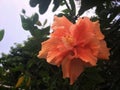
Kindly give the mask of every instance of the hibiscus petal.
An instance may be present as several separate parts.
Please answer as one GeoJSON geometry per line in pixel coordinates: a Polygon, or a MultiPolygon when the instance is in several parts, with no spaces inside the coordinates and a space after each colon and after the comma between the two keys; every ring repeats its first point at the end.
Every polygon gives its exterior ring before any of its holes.
{"type": "Polygon", "coordinates": [[[96,65],[97,59],[92,53],[92,51],[88,48],[79,48],[77,49],[78,55],[78,57],[83,61],[87,63],[89,63],[94,66],[96,65]]]}
{"type": "Polygon", "coordinates": [[[90,40],[90,39],[94,37],[95,35],[93,32],[92,21],[91,23],[90,20],[85,19],[81,19],[81,21],[80,22],[75,24],[76,25],[72,25],[70,29],[71,33],[71,34],[74,38],[75,39],[75,43],[81,43],[82,44],[83,42],[84,45],[88,43],[90,40]],[[89,21],[90,23],[86,22],[89,21]],[[88,21],[86,21],[86,20],[87,20],[88,21]]]}
{"type": "Polygon", "coordinates": [[[70,70],[70,73],[69,71],[70,75],[70,84],[72,85],[81,73],[83,72],[84,68],[82,63],[81,60],[77,59],[73,59],[70,64],[70,68],[69,66],[70,70]]]}
{"type": "Polygon", "coordinates": [[[91,42],[90,40],[87,47],[89,47],[91,50],[93,55],[97,57],[99,52],[100,46],[100,41],[96,38],[94,36],[92,40],[91,38],[91,42]]]}
{"type": "Polygon", "coordinates": [[[61,28],[56,28],[56,31],[51,34],[51,37],[55,38],[53,37],[58,38],[59,38],[59,39],[64,36],[65,36],[67,32],[66,29],[59,27],[61,28]]]}
{"type": "Polygon", "coordinates": [[[51,48],[47,46],[49,46],[49,45],[48,41],[44,41],[43,43],[42,41],[42,47],[41,51],[39,51],[38,57],[41,58],[46,58],[49,50],[51,48]]]}
{"type": "Polygon", "coordinates": [[[46,58],[49,51],[55,48],[55,46],[59,45],[61,42],[59,41],[58,43],[58,39],[54,38],[51,38],[47,40],[43,42],[42,41],[42,45],[41,50],[38,55],[39,58],[46,58]]]}
{"type": "Polygon", "coordinates": [[[106,42],[103,40],[101,40],[100,43],[100,48],[98,56],[98,58],[103,59],[109,59],[110,54],[109,51],[111,49],[107,48],[106,42]]]}
{"type": "Polygon", "coordinates": [[[92,32],[93,33],[94,32],[92,20],[91,22],[90,19],[87,17],[83,17],[85,18],[79,18],[76,24],[77,25],[81,28],[81,27],[85,27],[84,28],[83,30],[87,32],[92,32]]]}
{"type": "Polygon", "coordinates": [[[69,27],[73,24],[64,16],[60,17],[54,16],[54,21],[52,25],[52,29],[55,30],[56,30],[56,27],[63,27],[67,29],[65,30],[69,30],[69,27]]]}
{"type": "Polygon", "coordinates": [[[95,21],[97,22],[93,22],[94,32],[95,33],[98,40],[100,40],[104,39],[104,35],[102,34],[100,30],[100,26],[99,21],[95,21]]]}
{"type": "Polygon", "coordinates": [[[60,52],[59,50],[51,50],[53,51],[49,51],[48,54],[47,58],[47,62],[52,64],[55,65],[60,66],[60,65],[62,62],[67,53],[67,51],[64,51],[64,50],[60,52]]]}
{"type": "Polygon", "coordinates": [[[55,62],[53,61],[56,56],[58,56],[59,53],[61,53],[57,50],[51,50],[53,51],[49,51],[47,57],[47,61],[48,63],[55,62]]]}
{"type": "Polygon", "coordinates": [[[70,57],[68,55],[63,61],[61,67],[62,65],[63,78],[69,78],[70,76],[70,68],[71,66],[70,65],[72,58],[70,60],[70,57]]]}

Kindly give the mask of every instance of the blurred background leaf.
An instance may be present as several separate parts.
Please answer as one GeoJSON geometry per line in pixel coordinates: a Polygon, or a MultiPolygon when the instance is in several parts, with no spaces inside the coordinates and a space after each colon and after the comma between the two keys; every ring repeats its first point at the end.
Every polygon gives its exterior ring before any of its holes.
{"type": "Polygon", "coordinates": [[[0,30],[0,42],[3,38],[4,34],[4,30],[0,30]]]}

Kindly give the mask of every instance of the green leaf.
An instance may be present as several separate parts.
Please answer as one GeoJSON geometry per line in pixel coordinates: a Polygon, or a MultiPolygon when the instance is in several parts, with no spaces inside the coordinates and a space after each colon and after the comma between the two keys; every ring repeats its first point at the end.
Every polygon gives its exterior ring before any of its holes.
{"type": "Polygon", "coordinates": [[[11,71],[15,72],[18,71],[23,71],[24,70],[24,66],[21,64],[13,68],[11,68],[11,71]]]}
{"type": "Polygon", "coordinates": [[[22,13],[25,14],[27,12],[23,9],[22,8],[22,13]]]}
{"type": "Polygon", "coordinates": [[[22,28],[23,26],[24,30],[29,30],[30,28],[28,24],[26,23],[22,23],[22,28]]]}
{"type": "Polygon", "coordinates": [[[0,30],[0,42],[3,38],[4,34],[4,30],[2,30],[4,29],[0,30]]]}
{"type": "Polygon", "coordinates": [[[63,1],[61,0],[54,0],[53,2],[54,6],[52,12],[53,10],[53,12],[57,10],[57,8],[61,5],[59,4],[63,1]]]}
{"type": "Polygon", "coordinates": [[[32,14],[31,20],[33,23],[34,24],[38,21],[39,17],[37,13],[36,12],[33,16],[32,14]]]}
{"type": "Polygon", "coordinates": [[[41,36],[41,31],[39,29],[35,29],[37,30],[34,30],[34,36],[38,38],[41,36]]]}
{"type": "Polygon", "coordinates": [[[43,24],[43,26],[45,26],[47,22],[47,19],[46,19],[43,24]]]}
{"type": "Polygon", "coordinates": [[[22,15],[20,15],[22,24],[23,29],[25,30],[29,30],[28,24],[26,22],[26,18],[22,15]]]}
{"type": "Polygon", "coordinates": [[[70,10],[69,9],[65,9],[61,11],[65,14],[66,14],[70,12],[70,10]]]}
{"type": "Polygon", "coordinates": [[[42,35],[49,35],[50,27],[49,25],[48,27],[47,27],[43,29],[42,30],[42,35]]]}
{"type": "Polygon", "coordinates": [[[74,0],[69,0],[71,7],[73,16],[74,14],[75,16],[76,12],[75,4],[74,0]]]}
{"type": "Polygon", "coordinates": [[[33,65],[35,64],[35,61],[31,59],[32,60],[29,60],[27,64],[27,68],[30,69],[32,66],[33,65]]]}
{"type": "Polygon", "coordinates": [[[105,0],[81,0],[81,7],[78,13],[80,16],[82,14],[87,10],[95,6],[101,5],[104,1],[105,3],[105,0]]]}
{"type": "Polygon", "coordinates": [[[30,18],[25,18],[22,14],[21,16],[22,26],[24,30],[30,30],[32,28],[33,24],[33,21],[32,23],[30,18]]]}
{"type": "Polygon", "coordinates": [[[46,1],[42,0],[41,0],[39,4],[39,10],[40,14],[44,14],[47,10],[50,4],[51,0],[44,0],[46,1]]]}
{"type": "Polygon", "coordinates": [[[29,2],[31,7],[35,7],[39,2],[39,0],[30,0],[30,2],[29,2]]]}

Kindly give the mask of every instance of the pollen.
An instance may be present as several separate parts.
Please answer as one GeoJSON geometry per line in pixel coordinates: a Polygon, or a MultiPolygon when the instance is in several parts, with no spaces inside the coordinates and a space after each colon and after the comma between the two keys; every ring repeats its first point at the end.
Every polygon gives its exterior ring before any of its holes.
{"type": "Polygon", "coordinates": [[[74,45],[74,41],[73,36],[72,38],[69,34],[68,36],[64,36],[62,39],[63,42],[66,47],[73,47],[74,45]]]}

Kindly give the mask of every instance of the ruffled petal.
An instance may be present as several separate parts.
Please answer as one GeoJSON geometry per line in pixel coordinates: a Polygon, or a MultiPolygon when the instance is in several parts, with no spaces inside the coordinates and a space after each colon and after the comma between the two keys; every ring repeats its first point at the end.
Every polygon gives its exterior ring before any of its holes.
{"type": "Polygon", "coordinates": [[[60,40],[59,40],[55,38],[51,38],[43,42],[42,43],[41,51],[39,51],[38,57],[41,58],[46,58],[48,54],[49,51],[55,49],[53,48],[57,48],[54,46],[62,45],[60,40]]]}
{"type": "Polygon", "coordinates": [[[59,26],[59,28],[65,28],[66,30],[70,30],[69,29],[72,24],[65,16],[60,17],[54,16],[54,21],[52,25],[52,28],[55,32],[59,26]]]}
{"type": "Polygon", "coordinates": [[[71,26],[70,31],[71,31],[71,35],[74,37],[75,41],[76,44],[80,43],[85,45],[86,44],[90,41],[90,39],[94,37],[95,35],[93,32],[92,22],[91,22],[89,20],[85,19],[81,19],[77,21],[79,21],[79,23],[75,23],[77,24],[71,26]],[[87,22],[88,21],[90,22],[90,25],[88,22],[87,22]]]}
{"type": "Polygon", "coordinates": [[[56,56],[58,56],[60,53],[58,50],[54,49],[51,50],[53,51],[49,51],[47,57],[47,62],[49,63],[56,64],[54,63],[56,56]]]}
{"type": "Polygon", "coordinates": [[[103,40],[101,40],[100,43],[100,48],[98,56],[98,58],[103,59],[107,59],[108,61],[110,54],[109,52],[110,48],[107,48],[106,42],[103,40]]]}
{"type": "Polygon", "coordinates": [[[55,32],[51,33],[51,37],[54,38],[55,37],[56,38],[60,38],[66,35],[67,32],[66,29],[62,28],[57,28],[55,32]]]}
{"type": "Polygon", "coordinates": [[[79,18],[76,24],[78,26],[80,27],[78,28],[82,28],[83,26],[84,30],[83,28],[82,31],[91,32],[93,33],[94,31],[92,20],[91,22],[90,19],[87,17],[83,17],[85,18],[79,18]]]}
{"type": "Polygon", "coordinates": [[[81,60],[77,59],[73,59],[70,63],[70,73],[69,71],[70,75],[70,84],[72,85],[82,72],[83,72],[84,68],[83,64],[82,64],[81,60]]]}
{"type": "Polygon", "coordinates": [[[93,55],[97,57],[99,52],[100,46],[100,41],[94,37],[93,36],[93,40],[92,38],[87,45],[87,47],[89,47],[90,48],[93,55]]]}
{"type": "Polygon", "coordinates": [[[60,66],[62,62],[67,54],[67,52],[68,51],[64,50],[61,52],[58,50],[51,50],[53,51],[49,51],[48,54],[47,58],[47,62],[54,65],[60,66]]]}
{"type": "Polygon", "coordinates": [[[65,57],[61,65],[62,66],[63,78],[69,78],[70,76],[70,69],[71,65],[70,67],[71,60],[74,59],[69,55],[65,57]]]}
{"type": "Polygon", "coordinates": [[[95,33],[98,40],[103,40],[104,39],[104,35],[102,34],[100,30],[100,26],[99,21],[95,21],[97,22],[93,22],[94,32],[95,33]]]}
{"type": "Polygon", "coordinates": [[[40,52],[39,50],[39,54],[36,56],[39,58],[46,58],[49,50],[51,48],[47,46],[51,45],[50,44],[48,39],[47,41],[42,42],[42,47],[40,52]]]}
{"type": "Polygon", "coordinates": [[[97,59],[92,53],[91,49],[87,48],[79,48],[77,49],[78,55],[78,57],[83,61],[87,63],[89,63],[94,66],[96,65],[97,59]]]}

